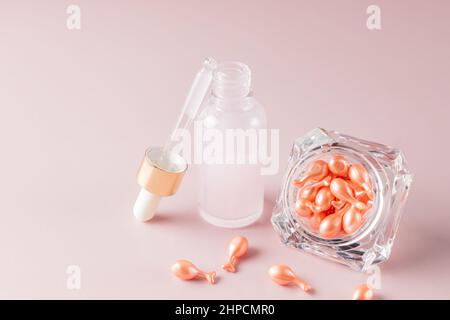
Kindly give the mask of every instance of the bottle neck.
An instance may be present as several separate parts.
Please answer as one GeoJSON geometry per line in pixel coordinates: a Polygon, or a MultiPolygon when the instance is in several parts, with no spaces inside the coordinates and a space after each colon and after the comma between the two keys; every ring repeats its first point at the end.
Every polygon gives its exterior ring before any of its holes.
{"type": "Polygon", "coordinates": [[[212,82],[212,94],[218,98],[225,99],[239,99],[244,98],[249,95],[250,91],[251,77],[251,72],[248,66],[239,62],[224,62],[219,64],[214,72],[212,82]]]}

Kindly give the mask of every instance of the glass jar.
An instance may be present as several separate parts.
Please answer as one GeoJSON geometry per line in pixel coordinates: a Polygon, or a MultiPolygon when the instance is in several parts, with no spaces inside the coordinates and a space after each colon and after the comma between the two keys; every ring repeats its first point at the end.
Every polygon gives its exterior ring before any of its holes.
{"type": "Polygon", "coordinates": [[[265,110],[254,97],[251,90],[251,74],[248,66],[239,62],[220,62],[214,72],[210,93],[205,99],[205,106],[198,119],[203,138],[203,151],[214,150],[210,159],[206,157],[198,167],[199,178],[198,207],[200,215],[208,222],[217,226],[229,228],[237,228],[249,225],[259,219],[263,212],[264,196],[264,184],[263,177],[260,172],[260,165],[257,160],[259,130],[267,128],[265,110]]]}
{"type": "MultiPolygon", "coordinates": [[[[297,248],[344,264],[356,270],[366,272],[373,265],[384,262],[389,258],[399,223],[402,210],[405,203],[412,180],[412,176],[407,168],[404,156],[400,150],[384,145],[363,140],[336,132],[318,128],[295,140],[289,159],[282,188],[272,214],[272,223],[282,242],[289,246],[297,248]],[[299,194],[298,180],[307,175],[308,168],[317,160],[330,164],[330,159],[337,155],[344,157],[351,165],[358,164],[364,167],[370,181],[372,196],[360,225],[354,232],[348,233],[343,232],[331,237],[325,237],[313,225],[309,219],[299,215],[296,206],[299,194]]],[[[330,185],[329,181],[325,181],[325,185],[330,185]]],[[[332,174],[329,179],[336,179],[332,174]]]]}

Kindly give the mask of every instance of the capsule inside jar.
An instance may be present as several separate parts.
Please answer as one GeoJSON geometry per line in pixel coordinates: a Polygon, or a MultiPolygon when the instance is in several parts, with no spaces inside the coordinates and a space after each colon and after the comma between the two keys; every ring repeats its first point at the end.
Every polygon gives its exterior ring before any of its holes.
{"type": "Polygon", "coordinates": [[[313,161],[309,166],[306,173],[296,179],[293,183],[297,190],[295,207],[298,218],[307,220],[311,229],[324,238],[335,238],[353,234],[359,230],[363,225],[373,204],[374,194],[373,184],[370,175],[361,163],[349,161],[344,155],[334,153],[328,161],[322,159],[313,161]]]}

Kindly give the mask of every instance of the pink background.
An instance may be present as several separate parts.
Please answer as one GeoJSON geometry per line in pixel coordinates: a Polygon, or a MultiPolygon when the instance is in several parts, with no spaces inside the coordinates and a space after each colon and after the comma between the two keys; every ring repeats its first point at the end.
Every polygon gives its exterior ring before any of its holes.
{"type": "Polygon", "coordinates": [[[382,266],[380,297],[386,299],[450,298],[450,234],[448,150],[450,86],[450,6],[448,1],[212,1],[1,1],[0,8],[0,298],[195,298],[349,299],[353,288],[367,278],[347,268],[285,247],[280,243],[269,222],[270,214],[293,139],[317,126],[400,147],[405,153],[415,178],[390,261],[382,266]],[[280,175],[266,178],[266,213],[259,223],[240,230],[225,230],[208,225],[197,215],[194,189],[195,171],[189,172],[178,194],[162,203],[160,213],[152,223],[143,224],[134,220],[131,209],[138,191],[134,175],[146,147],[163,143],[173,124],[195,73],[206,55],[222,60],[238,60],[249,64],[253,71],[253,89],[258,100],[265,105],[271,128],[280,128],[280,175]],[[221,273],[216,287],[203,282],[181,282],[171,275],[170,266],[176,259],[189,258],[204,269],[219,270],[226,257],[226,242],[237,233],[247,236],[254,250],[235,275],[221,273]],[[288,264],[317,289],[315,295],[306,295],[297,289],[275,286],[267,276],[267,267],[280,262],[288,264]],[[66,27],[66,7],[72,3],[80,5],[82,12],[82,30],[69,32],[66,27]],[[369,31],[366,27],[366,7],[374,2],[382,9],[382,31],[369,31]],[[66,285],[66,267],[71,264],[80,265],[82,274],[81,290],[67,290],[66,285]]]}

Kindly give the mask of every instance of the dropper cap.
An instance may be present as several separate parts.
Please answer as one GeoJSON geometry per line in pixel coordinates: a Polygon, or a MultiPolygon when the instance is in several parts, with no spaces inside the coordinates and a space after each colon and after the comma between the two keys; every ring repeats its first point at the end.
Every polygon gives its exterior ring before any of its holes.
{"type": "Polygon", "coordinates": [[[178,189],[187,168],[187,164],[184,158],[175,153],[167,153],[163,155],[163,148],[152,148],[147,150],[138,172],[137,181],[141,188],[133,209],[134,216],[140,221],[147,221],[153,218],[158,207],[161,197],[174,195],[178,189]]]}
{"type": "Polygon", "coordinates": [[[147,150],[138,172],[137,180],[141,188],[133,209],[134,215],[138,221],[147,221],[153,218],[158,207],[161,197],[173,195],[177,191],[187,167],[185,159],[178,154],[173,152],[173,148],[176,144],[177,131],[180,129],[188,129],[195,118],[204,99],[210,88],[213,72],[217,66],[216,60],[207,57],[204,62],[201,70],[197,73],[184,104],[176,125],[166,145],[162,148],[155,148],[147,150]]]}

